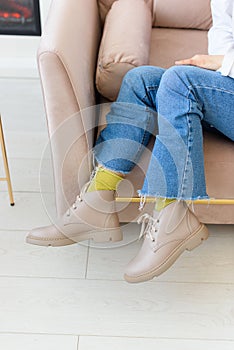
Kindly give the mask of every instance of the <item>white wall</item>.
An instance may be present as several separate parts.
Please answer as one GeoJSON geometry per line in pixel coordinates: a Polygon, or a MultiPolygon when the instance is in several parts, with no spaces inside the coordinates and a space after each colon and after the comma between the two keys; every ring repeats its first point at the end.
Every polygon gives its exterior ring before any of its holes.
{"type": "MultiPolygon", "coordinates": [[[[40,38],[41,37],[24,36],[0,35],[0,77],[20,77],[31,78],[38,77],[37,65],[36,60],[36,54],[40,38]]],[[[40,0],[41,18],[42,26],[42,30],[50,6],[51,0],[40,0]]]]}

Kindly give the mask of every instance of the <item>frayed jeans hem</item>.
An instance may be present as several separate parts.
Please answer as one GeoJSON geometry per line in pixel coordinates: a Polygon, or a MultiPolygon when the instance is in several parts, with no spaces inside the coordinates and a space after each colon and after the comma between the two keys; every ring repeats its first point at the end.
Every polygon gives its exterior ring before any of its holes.
{"type": "Polygon", "coordinates": [[[140,190],[137,191],[139,197],[148,198],[146,197],[155,198],[155,200],[159,198],[164,199],[174,199],[178,201],[194,201],[198,200],[207,199],[207,200],[211,199],[208,195],[192,197],[187,197],[169,196],[163,196],[159,194],[151,193],[145,193],[140,190]]]}
{"type": "Polygon", "coordinates": [[[106,169],[115,173],[120,173],[118,174],[126,175],[130,173],[131,171],[132,170],[128,171],[124,171],[120,169],[113,169],[112,167],[108,166],[107,166],[100,160],[96,157],[95,153],[94,152],[95,160],[97,163],[97,165],[99,165],[106,169]]]}

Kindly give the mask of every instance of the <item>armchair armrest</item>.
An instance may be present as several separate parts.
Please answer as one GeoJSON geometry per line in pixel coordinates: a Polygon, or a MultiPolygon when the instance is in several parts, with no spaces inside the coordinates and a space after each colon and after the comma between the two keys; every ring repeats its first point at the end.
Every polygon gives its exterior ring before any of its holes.
{"type": "Polygon", "coordinates": [[[55,55],[59,58],[65,69],[72,83],[75,95],[79,103],[81,108],[87,107],[91,102],[94,97],[93,90],[93,78],[96,67],[96,59],[100,36],[100,20],[96,1],[90,0],[53,0],[49,12],[39,48],[38,53],[39,68],[43,64],[42,55],[45,53],[50,53],[55,55]],[[87,87],[91,95],[87,94],[87,87]],[[81,89],[81,82],[84,87],[81,89]]]}
{"type": "Polygon", "coordinates": [[[53,0],[50,9],[38,51],[38,64],[41,80],[51,145],[57,208],[58,215],[62,214],[75,198],[81,185],[86,181],[89,174],[90,159],[86,156],[93,144],[93,134],[92,129],[95,123],[95,114],[83,110],[86,108],[95,105],[95,95],[94,82],[97,54],[99,45],[101,28],[97,2],[92,0],[53,0]],[[83,162],[84,170],[78,185],[78,170],[83,162]]]}

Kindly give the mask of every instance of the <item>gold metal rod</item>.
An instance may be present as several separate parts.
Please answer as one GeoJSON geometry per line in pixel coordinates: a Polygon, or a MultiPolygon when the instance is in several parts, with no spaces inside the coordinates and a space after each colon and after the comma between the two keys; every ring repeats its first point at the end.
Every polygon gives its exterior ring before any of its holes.
{"type": "MultiPolygon", "coordinates": [[[[185,202],[196,204],[217,205],[234,205],[234,199],[201,199],[199,200],[195,200],[193,201],[189,200],[185,202]]],[[[122,197],[116,197],[116,202],[124,202],[139,203],[141,199],[136,197],[132,198],[122,197]]],[[[154,197],[148,197],[145,199],[145,203],[153,203],[156,201],[154,197]]]]}
{"type": "Polygon", "coordinates": [[[186,201],[189,203],[193,202],[195,204],[203,204],[210,205],[208,204],[215,205],[234,205],[234,199],[203,199],[199,200],[191,201],[186,201]]]}
{"type": "Polygon", "coordinates": [[[0,181],[7,181],[7,178],[0,178],[0,181]]]}
{"type": "Polygon", "coordinates": [[[2,152],[3,157],[3,161],[5,170],[6,178],[8,189],[9,196],[10,200],[10,204],[13,206],[14,205],[14,201],[12,188],[10,176],[9,168],[6,151],[4,136],[3,131],[2,123],[1,118],[1,114],[0,117],[0,140],[2,152]]]}

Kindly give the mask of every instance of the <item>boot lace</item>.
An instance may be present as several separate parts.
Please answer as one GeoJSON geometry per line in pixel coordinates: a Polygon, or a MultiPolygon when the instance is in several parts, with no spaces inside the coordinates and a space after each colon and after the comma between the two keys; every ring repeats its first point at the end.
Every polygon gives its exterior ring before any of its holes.
{"type": "Polygon", "coordinates": [[[152,242],[156,242],[157,238],[157,235],[159,227],[159,218],[154,218],[148,214],[147,213],[140,216],[140,217],[137,222],[138,224],[142,224],[141,231],[140,230],[139,240],[143,237],[148,236],[151,240],[152,242]]]}
{"type": "Polygon", "coordinates": [[[84,194],[87,190],[90,184],[96,173],[97,169],[97,167],[95,167],[95,168],[92,172],[90,176],[90,177],[89,181],[85,184],[81,190],[80,194],[78,195],[77,196],[75,201],[69,209],[67,210],[66,215],[69,217],[71,214],[72,210],[76,210],[79,203],[83,201],[83,196],[84,194]]]}

